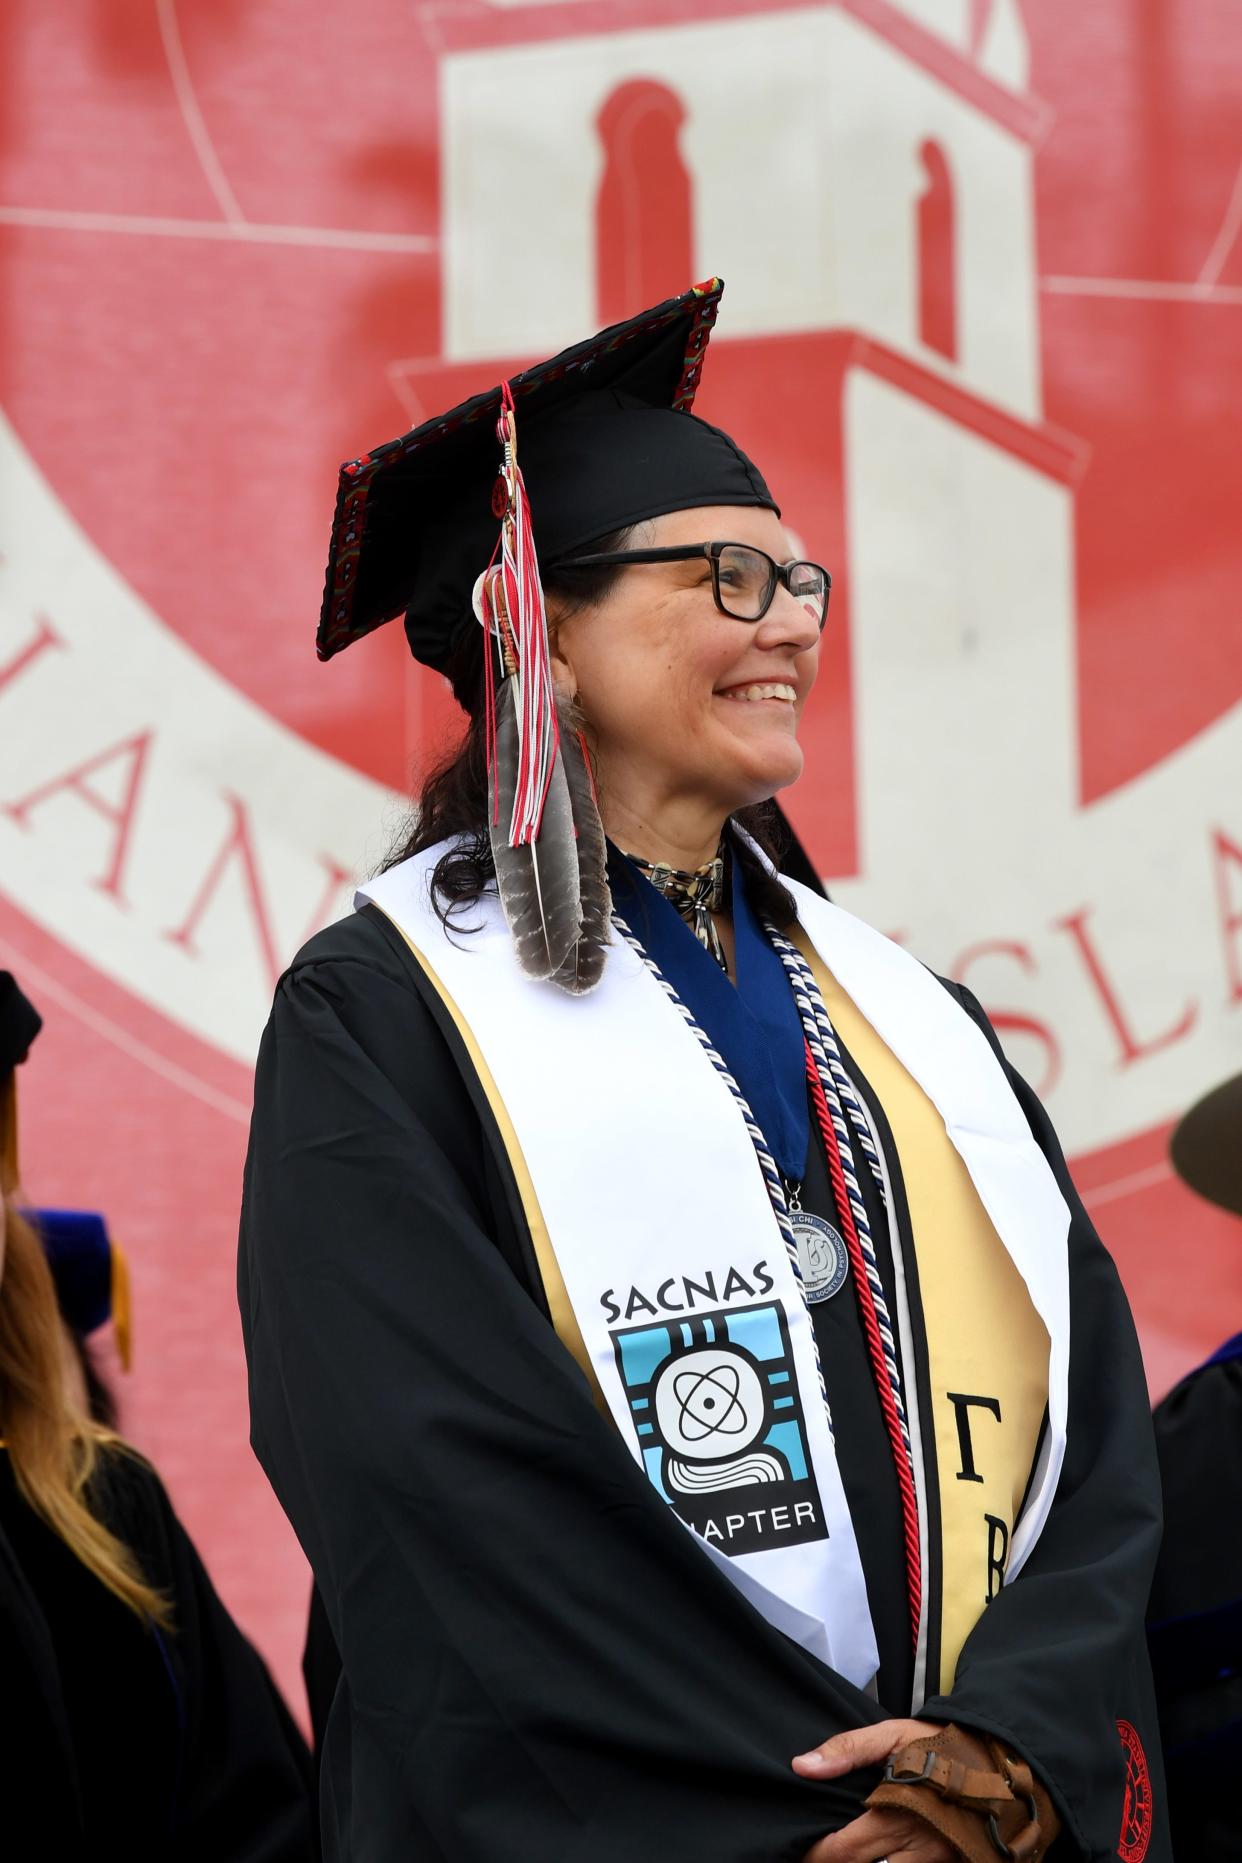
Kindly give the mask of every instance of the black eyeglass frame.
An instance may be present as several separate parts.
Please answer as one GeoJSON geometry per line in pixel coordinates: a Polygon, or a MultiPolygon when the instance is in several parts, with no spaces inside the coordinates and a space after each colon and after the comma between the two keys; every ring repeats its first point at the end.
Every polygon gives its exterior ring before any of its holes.
{"type": "Polygon", "coordinates": [[[713,594],[716,608],[730,618],[753,624],[763,618],[770,608],[778,585],[784,586],[796,601],[802,598],[789,586],[793,571],[810,568],[822,576],[824,584],[823,611],[818,625],[821,635],[825,628],[833,578],[824,567],[807,559],[798,559],[783,566],[757,546],[725,540],[692,545],[656,547],[646,549],[593,553],[558,559],[548,568],[601,567],[706,559],[711,566],[713,594]],[[766,560],[770,570],[767,592],[756,615],[740,615],[726,605],[720,588],[720,556],[728,549],[745,550],[766,560]]]}

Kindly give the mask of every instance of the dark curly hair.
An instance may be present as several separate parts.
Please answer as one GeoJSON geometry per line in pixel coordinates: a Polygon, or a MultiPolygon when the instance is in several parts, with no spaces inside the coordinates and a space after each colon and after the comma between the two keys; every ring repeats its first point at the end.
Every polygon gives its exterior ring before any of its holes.
{"type": "MultiPolygon", "coordinates": [[[[495,873],[487,826],[487,771],[482,628],[469,627],[445,668],[454,696],[468,715],[467,729],[458,746],[425,778],[412,815],[384,861],[382,871],[447,840],[450,844],[437,861],[432,878],[432,898],[438,915],[446,926],[495,887],[495,873]]],[[[614,585],[623,566],[553,566],[544,577],[544,587],[561,620],[603,599],[614,585]]],[[[783,930],[795,921],[796,911],[790,894],[746,842],[734,835],[731,841],[733,856],[745,875],[748,895],[759,914],[783,930]]],[[[776,867],[786,851],[787,831],[780,813],[771,802],[742,809],[731,815],[729,823],[745,831],[776,867]]],[[[604,535],[583,547],[583,554],[609,554],[627,548],[634,530],[627,528],[604,535]]]]}

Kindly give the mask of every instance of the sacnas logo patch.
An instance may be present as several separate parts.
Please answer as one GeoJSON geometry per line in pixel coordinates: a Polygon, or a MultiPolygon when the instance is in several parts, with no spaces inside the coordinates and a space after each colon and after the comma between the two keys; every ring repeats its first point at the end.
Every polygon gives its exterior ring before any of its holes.
{"type": "Polygon", "coordinates": [[[683,1521],[728,1554],[750,1553],[826,1538],[820,1498],[809,1454],[784,1312],[776,1302],[614,1331],[616,1357],[649,1479],[683,1521]]]}

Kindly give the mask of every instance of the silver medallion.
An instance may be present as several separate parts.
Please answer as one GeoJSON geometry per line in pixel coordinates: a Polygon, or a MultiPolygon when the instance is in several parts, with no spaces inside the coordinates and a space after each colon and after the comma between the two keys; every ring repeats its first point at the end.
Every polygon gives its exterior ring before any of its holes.
{"type": "Polygon", "coordinates": [[[835,1227],[825,1219],[800,1208],[789,1211],[789,1216],[797,1246],[805,1296],[809,1304],[817,1304],[835,1295],[843,1286],[848,1276],[849,1260],[845,1242],[835,1227]]]}

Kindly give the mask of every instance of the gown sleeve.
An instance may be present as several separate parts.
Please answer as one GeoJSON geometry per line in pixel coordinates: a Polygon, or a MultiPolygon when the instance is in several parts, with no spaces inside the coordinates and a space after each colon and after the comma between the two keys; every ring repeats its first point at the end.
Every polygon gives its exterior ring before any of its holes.
{"type": "Polygon", "coordinates": [[[7,1785],[3,1824],[5,1844],[17,1843],[28,1831],[41,1856],[82,1856],[87,1840],[72,1731],[59,1681],[56,1650],[36,1596],[5,1531],[0,1524],[0,1749],[3,1753],[7,1785]]]}
{"type": "Polygon", "coordinates": [[[110,1523],[135,1553],[141,1569],[171,1601],[172,1626],[155,1634],[169,1681],[178,1728],[176,1776],[169,1783],[171,1841],[178,1863],[316,1863],[318,1852],[313,1815],[310,1753],[258,1654],[226,1609],[155,1471],[144,1461],[125,1454],[113,1457],[107,1484],[106,1509],[110,1523]]]}
{"type": "MultiPolygon", "coordinates": [[[[488,1186],[488,1139],[445,1031],[417,988],[417,966],[362,916],[316,939],[281,982],[261,1050],[243,1209],[239,1282],[249,1365],[254,1446],[311,1562],[343,1664],[321,1761],[325,1854],[478,1863],[509,1855],[613,1863],[673,1853],[684,1863],[793,1863],[817,1837],[851,1820],[876,1775],[814,1785],[790,1772],[790,1757],[833,1732],[878,1718],[873,1702],[773,1630],[711,1565],[636,1466],[508,1258],[488,1186]]],[[[625,1165],[599,1195],[625,1195],[625,1165]]]]}
{"type": "MultiPolygon", "coordinates": [[[[1145,1378],[1134,1326],[1114,1265],[1085,1212],[1047,1115],[1025,1082],[1005,1063],[1008,1077],[1070,1209],[1069,1254],[1071,1337],[1066,1455],[1051,1513],[1021,1574],[990,1603],[964,1645],[952,1691],[925,1704],[929,1718],[959,1720],[1007,1739],[1025,1756],[1057,1800],[1067,1832],[1054,1851],[1058,1858],[1068,1839],[1092,1863],[1143,1853],[1145,1863],[1167,1863],[1170,1858],[1157,1722],[1143,1625],[1161,1533],[1161,1495],[1145,1378]],[[1118,1723],[1138,1734],[1146,1764],[1129,1757],[1118,1723]],[[1118,1844],[1123,1818],[1130,1822],[1130,1839],[1118,1844]]],[[[954,987],[954,993],[1001,1053],[983,1011],[968,991],[954,987]]]]}
{"type": "Polygon", "coordinates": [[[1165,1498],[1165,1535],[1149,1605],[1149,1638],[1159,1706],[1173,1830],[1178,1853],[1199,1863],[1236,1863],[1239,1847],[1238,1779],[1242,1776],[1242,1338],[1240,1334],[1208,1362],[1188,1375],[1155,1407],[1154,1422],[1165,1498]]]}

